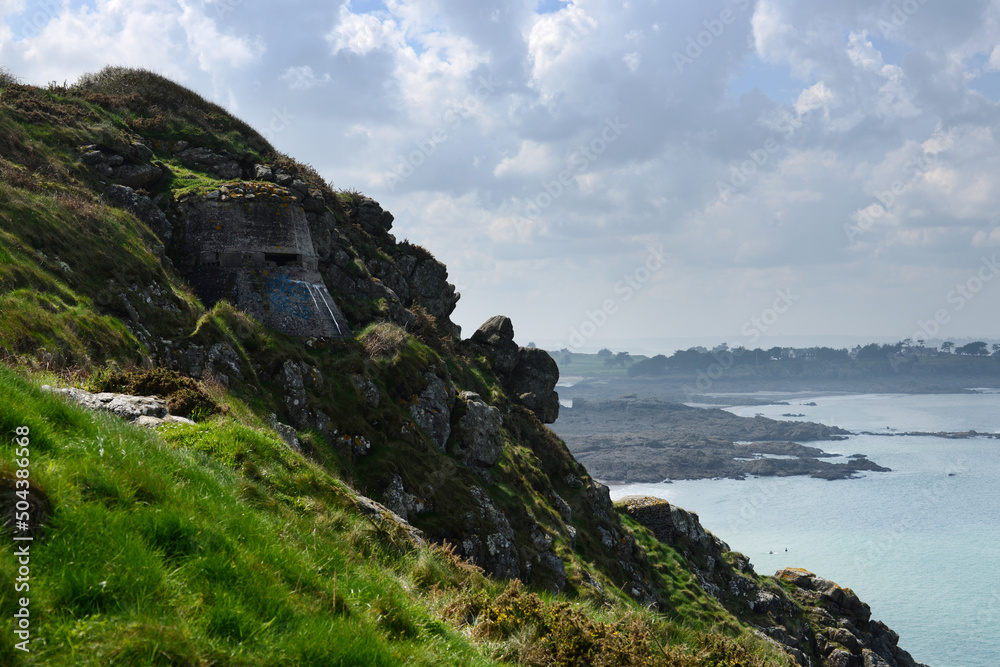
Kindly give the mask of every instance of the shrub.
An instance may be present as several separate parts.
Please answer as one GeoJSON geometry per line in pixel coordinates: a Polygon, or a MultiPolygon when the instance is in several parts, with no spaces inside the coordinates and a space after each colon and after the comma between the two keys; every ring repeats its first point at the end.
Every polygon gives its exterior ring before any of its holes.
{"type": "Polygon", "coordinates": [[[397,325],[389,322],[379,322],[368,328],[361,336],[361,342],[368,356],[373,359],[395,356],[405,344],[406,334],[404,330],[397,325]]]}
{"type": "Polygon", "coordinates": [[[223,411],[199,383],[174,371],[162,368],[140,371],[123,371],[112,369],[101,370],[91,375],[86,385],[87,389],[95,392],[110,391],[138,395],[154,395],[167,398],[169,413],[186,417],[194,413],[201,417],[209,416],[223,411]]]}
{"type": "Polygon", "coordinates": [[[20,82],[18,78],[5,67],[0,66],[0,88],[5,88],[10,86],[19,84],[20,82]]]}

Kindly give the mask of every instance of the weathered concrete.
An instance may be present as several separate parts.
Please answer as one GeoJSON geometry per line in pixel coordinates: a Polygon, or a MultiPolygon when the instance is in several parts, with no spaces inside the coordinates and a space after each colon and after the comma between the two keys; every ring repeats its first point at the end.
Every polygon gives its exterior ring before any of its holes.
{"type": "Polygon", "coordinates": [[[185,220],[182,264],[193,286],[207,306],[224,299],[257,318],[268,327],[292,335],[307,337],[340,337],[349,335],[349,326],[336,305],[318,271],[318,261],[304,210],[288,189],[269,183],[234,183],[217,191],[184,200],[179,204],[185,220]]]}

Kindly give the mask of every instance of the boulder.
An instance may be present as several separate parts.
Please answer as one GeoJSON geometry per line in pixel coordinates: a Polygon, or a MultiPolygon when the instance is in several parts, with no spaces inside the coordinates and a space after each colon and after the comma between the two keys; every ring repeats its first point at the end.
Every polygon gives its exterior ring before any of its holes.
{"type": "Polygon", "coordinates": [[[356,222],[368,233],[373,236],[382,236],[390,231],[394,220],[392,214],[383,210],[379,203],[372,199],[367,197],[362,197],[357,207],[352,215],[352,219],[356,222]]]}
{"type": "Polygon", "coordinates": [[[108,392],[92,393],[74,388],[53,388],[45,384],[41,390],[61,395],[74,402],[88,408],[110,412],[128,421],[133,422],[144,416],[162,419],[168,415],[167,401],[153,396],[134,396],[108,392]]]}
{"type": "Polygon", "coordinates": [[[485,403],[478,394],[471,392],[463,392],[460,396],[465,412],[459,420],[455,432],[454,444],[457,457],[470,468],[489,468],[496,464],[502,453],[503,441],[501,431],[502,419],[498,409],[485,403]]]}
{"type": "Polygon", "coordinates": [[[167,401],[154,396],[136,396],[109,392],[93,393],[75,388],[55,388],[44,384],[41,389],[64,397],[86,408],[110,412],[138,426],[149,428],[155,428],[167,424],[196,424],[192,420],[168,413],[167,401]]]}
{"type": "Polygon", "coordinates": [[[487,320],[472,336],[470,340],[489,360],[494,370],[501,378],[505,378],[514,370],[519,358],[519,347],[514,341],[514,332],[511,320],[507,316],[498,315],[487,320]]]}
{"type": "Polygon", "coordinates": [[[112,168],[109,178],[115,183],[135,189],[149,189],[159,181],[163,174],[163,170],[152,164],[125,164],[112,168]]]}
{"type": "Polygon", "coordinates": [[[506,386],[508,392],[520,402],[531,410],[545,423],[554,423],[558,417],[559,411],[558,395],[554,390],[559,378],[559,370],[555,360],[543,349],[522,347],[519,352],[518,361],[511,373],[506,386]]]}

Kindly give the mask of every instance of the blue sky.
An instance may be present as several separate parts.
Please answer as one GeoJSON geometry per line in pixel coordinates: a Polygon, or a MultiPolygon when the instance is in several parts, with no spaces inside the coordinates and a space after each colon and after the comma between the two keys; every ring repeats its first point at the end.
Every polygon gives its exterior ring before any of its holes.
{"type": "Polygon", "coordinates": [[[633,340],[692,339],[748,344],[747,323],[771,312],[780,293],[794,297],[754,343],[765,345],[804,336],[908,337],[942,313],[941,337],[999,337],[1000,276],[982,278],[1000,247],[1000,149],[1000,0],[973,3],[764,0],[493,1],[419,0],[265,3],[260,0],[95,0],[91,2],[0,0],[0,63],[31,83],[70,80],[111,63],[152,68],[202,93],[266,131],[279,149],[315,166],[336,187],[361,189],[394,213],[396,235],[424,245],[447,264],[462,297],[454,317],[468,334],[494,313],[512,316],[519,340],[551,346],[620,347],[633,340]]]}

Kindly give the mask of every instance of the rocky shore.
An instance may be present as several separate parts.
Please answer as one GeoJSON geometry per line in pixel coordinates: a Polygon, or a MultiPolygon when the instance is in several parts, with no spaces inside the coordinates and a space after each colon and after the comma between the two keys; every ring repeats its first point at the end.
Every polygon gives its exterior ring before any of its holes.
{"type": "Polygon", "coordinates": [[[889,470],[859,454],[835,461],[839,456],[799,442],[843,440],[850,433],[842,429],[811,422],[773,420],[759,416],[752,418],[739,417],[723,410],[699,408],[653,399],[622,398],[617,400],[593,401],[574,399],[573,408],[564,408],[553,428],[592,475],[607,482],[630,483],[655,483],[667,480],[717,478],[743,479],[749,476],[786,476],[803,475],[830,480],[852,478],[863,472],[885,472],[889,470]]]}
{"type": "Polygon", "coordinates": [[[871,608],[851,590],[800,568],[783,569],[770,577],[757,575],[747,556],[730,550],[727,544],[707,531],[700,523],[697,515],[658,498],[646,496],[629,496],[616,503],[619,510],[651,531],[659,541],[676,549],[696,576],[702,588],[731,611],[752,615],[758,633],[778,644],[803,667],[926,667],[898,645],[899,635],[882,623],[871,618],[871,608]]]}

